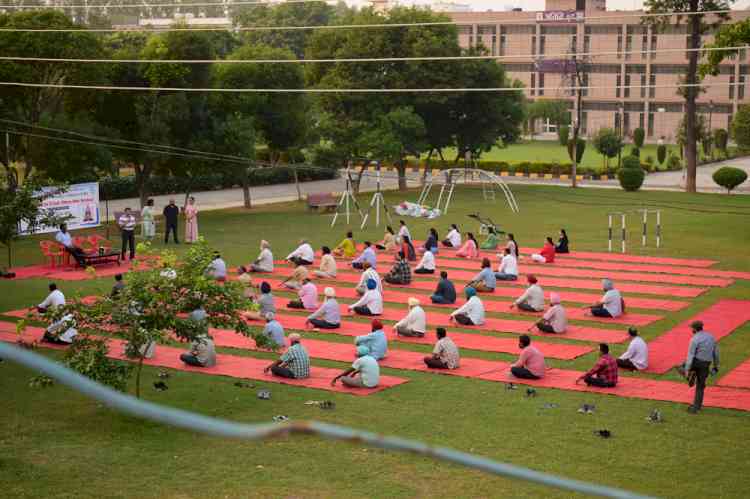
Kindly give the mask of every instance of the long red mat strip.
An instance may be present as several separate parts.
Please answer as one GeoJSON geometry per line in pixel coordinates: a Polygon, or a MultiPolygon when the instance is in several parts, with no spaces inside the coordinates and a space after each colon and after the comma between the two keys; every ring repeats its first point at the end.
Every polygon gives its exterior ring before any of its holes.
{"type": "MultiPolygon", "coordinates": [[[[262,370],[270,364],[270,360],[222,354],[217,354],[217,365],[209,368],[198,368],[185,365],[178,357],[186,350],[159,345],[153,358],[144,360],[144,364],[148,365],[172,368],[177,370],[214,375],[218,375],[305,387],[364,396],[395,386],[408,382],[408,379],[391,376],[381,376],[379,386],[372,389],[355,389],[349,388],[339,383],[335,386],[330,385],[331,380],[342,371],[341,370],[311,366],[310,378],[304,379],[287,379],[265,374],[262,370]]],[[[14,342],[20,338],[15,332],[15,325],[10,323],[0,323],[0,341],[14,342]],[[9,324],[13,331],[8,331],[9,324]]],[[[111,339],[109,357],[121,360],[129,360],[123,354],[123,341],[111,339]]],[[[39,341],[43,335],[44,330],[40,328],[27,328],[23,336],[24,341],[39,341]]],[[[59,349],[64,347],[40,342],[40,346],[59,349]]]]}
{"type": "MultiPolygon", "coordinates": [[[[631,263],[645,263],[659,265],[666,265],[685,266],[707,268],[715,265],[719,261],[707,259],[693,259],[636,255],[631,255],[619,253],[576,251],[559,256],[563,259],[586,259],[612,261],[626,262],[631,263]]],[[[525,254],[529,254],[538,252],[539,248],[523,247],[520,250],[525,254]]]]}
{"type": "Polygon", "coordinates": [[[726,336],[750,319],[750,301],[724,299],[717,302],[704,311],[680,324],[649,343],[649,363],[648,372],[657,373],[663,373],[684,361],[686,357],[688,348],[692,335],[690,324],[697,319],[703,321],[705,330],[713,334],[717,341],[726,336]]]}
{"type": "Polygon", "coordinates": [[[718,384],[721,386],[750,389],[750,358],[742,363],[725,375],[720,378],[718,384]]]}

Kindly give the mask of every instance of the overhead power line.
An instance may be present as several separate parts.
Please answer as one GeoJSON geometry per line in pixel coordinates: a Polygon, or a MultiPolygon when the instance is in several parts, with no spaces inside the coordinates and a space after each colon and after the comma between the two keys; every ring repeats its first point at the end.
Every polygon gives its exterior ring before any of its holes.
{"type": "MultiPolygon", "coordinates": [[[[186,8],[199,7],[211,7],[224,8],[236,6],[277,6],[278,2],[266,0],[235,0],[224,2],[202,2],[180,3],[126,4],[113,5],[101,4],[56,5],[0,5],[0,9],[39,10],[45,10],[52,9],[56,10],[73,9],[126,9],[130,8],[137,9],[144,9],[174,7],[186,8]]],[[[296,4],[307,3],[335,3],[335,0],[284,0],[284,3],[296,4]]]]}
{"type": "MultiPolygon", "coordinates": [[[[327,30],[356,29],[383,29],[413,27],[476,25],[505,25],[535,23],[536,17],[524,17],[491,22],[485,20],[445,21],[402,23],[380,23],[328,25],[276,26],[188,27],[176,27],[172,25],[165,27],[155,27],[151,26],[141,27],[99,28],[34,28],[4,27],[0,28],[0,32],[51,32],[84,33],[143,32],[177,32],[184,31],[207,32],[230,31],[240,32],[261,31],[327,30]]],[[[682,17],[730,14],[748,13],[750,10],[714,10],[716,11],[673,13],[618,13],[614,15],[598,16],[586,16],[564,24],[574,25],[579,22],[636,18],[682,17]]],[[[0,8],[22,8],[15,6],[0,6],[0,8]]],[[[175,7],[186,7],[182,4],[170,4],[175,7]]],[[[42,7],[23,7],[23,9],[38,9],[42,7]]],[[[86,8],[83,6],[78,6],[74,8],[86,8]]],[[[70,9],[75,7],[60,7],[70,9]]]]}
{"type": "Polygon", "coordinates": [[[541,57],[537,54],[490,55],[468,56],[425,56],[403,57],[361,58],[288,59],[138,59],[97,59],[75,58],[55,58],[8,56],[0,56],[0,60],[24,62],[81,63],[111,63],[115,64],[124,63],[133,64],[137,63],[144,64],[283,64],[306,63],[360,63],[383,62],[410,62],[487,60],[528,59],[549,60],[577,57],[591,57],[615,55],[622,55],[626,56],[640,54],[647,55],[660,53],[704,52],[729,51],[749,48],[744,45],[728,47],[703,47],[687,49],[683,48],[671,48],[647,50],[571,52],[544,54],[541,57]]]}

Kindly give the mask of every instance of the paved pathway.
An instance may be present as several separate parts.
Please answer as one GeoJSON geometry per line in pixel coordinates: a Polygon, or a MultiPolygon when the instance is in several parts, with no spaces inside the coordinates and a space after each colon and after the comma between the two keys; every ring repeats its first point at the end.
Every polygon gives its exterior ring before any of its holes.
{"type": "MultiPolygon", "coordinates": [[[[723,188],[714,183],[712,176],[715,171],[724,166],[732,166],[743,169],[750,175],[750,157],[743,157],[727,161],[698,167],[697,178],[696,177],[698,192],[726,192],[723,188]]],[[[668,172],[659,172],[648,175],[644,184],[644,188],[655,189],[676,189],[680,190],[684,189],[684,171],[672,171],[668,172]]],[[[750,194],[750,180],[748,180],[732,192],[737,193],[750,194]]]]}

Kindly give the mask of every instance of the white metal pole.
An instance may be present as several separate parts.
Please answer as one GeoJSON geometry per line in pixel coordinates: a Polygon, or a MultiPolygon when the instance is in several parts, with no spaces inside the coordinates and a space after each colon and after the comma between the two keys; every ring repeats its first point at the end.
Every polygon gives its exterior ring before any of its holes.
{"type": "Polygon", "coordinates": [[[608,251],[612,253],[612,230],[613,218],[611,214],[609,214],[608,217],[608,251]]]}

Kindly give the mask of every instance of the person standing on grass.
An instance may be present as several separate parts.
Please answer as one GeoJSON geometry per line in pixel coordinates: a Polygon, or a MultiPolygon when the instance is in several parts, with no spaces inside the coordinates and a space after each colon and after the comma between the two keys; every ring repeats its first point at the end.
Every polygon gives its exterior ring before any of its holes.
{"type": "Polygon", "coordinates": [[[371,268],[376,269],[377,265],[377,256],[374,250],[370,241],[364,241],[364,248],[361,254],[356,258],[352,261],[351,266],[355,269],[360,270],[364,268],[364,262],[368,262],[371,268]]]}
{"type": "Polygon", "coordinates": [[[638,334],[638,330],[634,327],[630,327],[627,332],[631,338],[630,343],[626,351],[617,360],[618,367],[632,371],[640,371],[648,368],[648,347],[646,343],[638,334]]]}
{"type": "Polygon", "coordinates": [[[399,285],[407,285],[411,283],[411,270],[408,263],[405,258],[405,254],[401,250],[396,256],[395,263],[389,272],[385,275],[384,279],[387,283],[399,285]]]}
{"type": "Polygon", "coordinates": [[[349,369],[345,370],[331,381],[331,386],[335,386],[336,382],[340,379],[345,386],[352,388],[373,388],[377,387],[379,383],[380,369],[377,361],[370,353],[368,348],[364,345],[357,347],[357,358],[349,369]]]}
{"type": "Polygon", "coordinates": [[[523,294],[510,305],[510,308],[518,307],[520,310],[532,312],[540,312],[544,310],[545,302],[543,289],[538,284],[538,280],[534,275],[528,274],[527,277],[527,281],[529,285],[523,294]]]}
{"type": "Polygon", "coordinates": [[[448,279],[448,273],[445,271],[441,271],[439,281],[436,290],[431,296],[431,302],[435,304],[453,304],[456,300],[456,292],[454,284],[448,279]]]}
{"type": "Polygon", "coordinates": [[[553,241],[551,237],[547,237],[542,249],[541,249],[540,253],[535,253],[530,256],[532,260],[537,263],[554,263],[555,251],[555,246],[553,241]]]}
{"type": "Polygon", "coordinates": [[[461,245],[461,234],[456,224],[451,224],[451,228],[447,235],[446,234],[446,239],[441,242],[445,247],[454,248],[459,248],[461,245]]]}
{"type": "Polygon", "coordinates": [[[567,235],[566,230],[561,228],[557,244],[555,248],[556,253],[566,254],[569,253],[569,240],[567,235]]]}
{"type": "Polygon", "coordinates": [[[136,218],[132,215],[130,207],[126,207],[123,214],[121,214],[117,221],[119,227],[121,231],[122,242],[121,257],[124,261],[127,248],[129,245],[129,257],[132,261],[135,257],[135,240],[134,231],[136,224],[136,218]]]}
{"type": "Polygon", "coordinates": [[[324,290],[325,301],[315,312],[307,317],[306,323],[311,325],[315,328],[324,329],[336,329],[340,327],[341,317],[339,305],[335,297],[335,289],[327,286],[324,290]]]}
{"type": "Polygon", "coordinates": [[[275,318],[275,314],[272,312],[266,312],[265,316],[266,324],[262,332],[262,334],[268,338],[275,346],[280,347],[285,346],[285,336],[283,326],[275,318]]]}
{"type": "Polygon", "coordinates": [[[484,324],[485,315],[485,311],[483,303],[479,298],[475,289],[471,287],[467,287],[464,291],[467,299],[466,303],[452,313],[449,318],[450,321],[454,321],[461,325],[473,325],[480,326],[484,324]]]}
{"type": "Polygon", "coordinates": [[[558,293],[550,293],[550,307],[545,313],[541,320],[535,324],[539,331],[547,333],[560,334],[565,333],[567,326],[567,317],[565,308],[561,305],[561,299],[558,293]]]}
{"type": "Polygon", "coordinates": [[[424,361],[427,366],[434,369],[457,369],[460,365],[460,358],[458,349],[452,339],[446,336],[446,330],[439,326],[436,330],[437,341],[433,350],[432,355],[424,357],[424,361]]]}
{"type": "Polygon", "coordinates": [[[704,330],[704,325],[702,321],[695,321],[690,325],[693,336],[690,342],[688,350],[687,358],[684,364],[678,368],[678,371],[689,379],[689,384],[695,383],[695,392],[693,404],[688,407],[688,412],[694,414],[702,409],[704,393],[707,379],[710,372],[718,373],[719,367],[719,350],[715,338],[708,332],[704,330]],[[712,362],[714,366],[712,371],[709,370],[712,362]]]}
{"type": "Polygon", "coordinates": [[[511,374],[516,377],[522,379],[540,379],[544,377],[545,373],[545,360],[543,354],[535,347],[531,345],[531,338],[527,335],[521,335],[519,338],[519,347],[522,351],[516,362],[511,365],[511,374]]]}
{"type": "Polygon", "coordinates": [[[620,292],[614,288],[613,282],[609,279],[606,278],[602,280],[602,287],[605,293],[601,300],[590,307],[590,312],[592,316],[607,318],[616,318],[622,315],[624,311],[624,301],[620,292]]]}
{"type": "Polygon", "coordinates": [[[609,353],[609,346],[602,342],[599,346],[600,356],[594,367],[579,377],[575,383],[578,384],[582,380],[589,386],[608,388],[615,387],[618,381],[618,366],[616,361],[609,353]]]}
{"type": "Polygon", "coordinates": [[[318,306],[318,293],[316,285],[308,278],[305,278],[298,292],[299,299],[291,301],[286,305],[290,308],[310,310],[315,310],[318,306]]]}
{"type": "Polygon", "coordinates": [[[354,312],[355,314],[369,316],[383,314],[383,300],[382,295],[377,288],[377,283],[372,279],[367,280],[367,290],[363,296],[356,302],[348,306],[349,310],[354,312]]]}
{"type": "Polygon", "coordinates": [[[375,318],[371,323],[371,333],[369,334],[355,337],[355,345],[360,346],[364,346],[368,348],[371,356],[373,356],[376,360],[380,360],[386,357],[388,342],[381,321],[375,318]]]}
{"type": "Polygon", "coordinates": [[[335,279],[337,274],[336,262],[332,254],[331,249],[327,246],[323,246],[321,249],[322,256],[320,261],[319,270],[314,271],[315,276],[322,279],[335,279]]]}
{"type": "Polygon", "coordinates": [[[383,291],[381,278],[375,269],[371,268],[369,262],[364,262],[363,267],[363,271],[361,275],[360,280],[355,288],[356,293],[361,296],[367,292],[367,284],[368,280],[372,279],[376,282],[376,286],[378,290],[382,295],[383,291]]]}
{"type": "Polygon", "coordinates": [[[424,337],[426,330],[426,316],[425,312],[421,306],[419,299],[411,296],[408,300],[408,304],[409,310],[408,314],[394,325],[394,330],[398,336],[415,337],[424,337]]]}
{"type": "Polygon", "coordinates": [[[252,263],[247,266],[240,266],[239,269],[240,273],[255,272],[272,273],[274,268],[273,255],[270,249],[270,243],[263,239],[260,243],[260,252],[257,258],[252,263]]]}
{"type": "Polygon", "coordinates": [[[306,239],[300,239],[298,247],[285,258],[288,261],[296,266],[307,266],[312,265],[314,258],[314,251],[311,245],[307,241],[306,239]]]}
{"type": "Polygon", "coordinates": [[[179,209],[175,203],[174,199],[170,199],[168,205],[164,207],[163,214],[165,221],[165,237],[164,241],[167,245],[170,232],[173,234],[173,239],[175,244],[179,244],[178,235],[178,225],[179,209]]]}
{"type": "Polygon", "coordinates": [[[142,236],[146,241],[150,242],[155,235],[154,201],[153,199],[148,199],[145,206],[141,209],[141,220],[142,236]]]}
{"type": "Polygon", "coordinates": [[[67,229],[67,224],[63,223],[59,225],[59,230],[54,239],[63,247],[64,251],[70,254],[74,258],[78,265],[82,267],[85,266],[85,251],[81,248],[74,245],[72,237],[67,229]]]}
{"type": "Polygon", "coordinates": [[[273,375],[285,378],[298,379],[310,378],[310,361],[308,352],[301,343],[301,336],[296,333],[289,334],[290,347],[282,354],[280,358],[264,369],[265,373],[271,372],[273,375]]]}
{"type": "Polygon", "coordinates": [[[497,254],[498,257],[501,257],[501,261],[498,270],[495,274],[496,280],[507,281],[516,281],[518,278],[518,265],[516,257],[507,246],[504,250],[503,255],[497,254]]]}
{"type": "Polygon", "coordinates": [[[352,231],[348,231],[345,238],[333,249],[333,254],[338,257],[353,258],[356,254],[356,244],[354,240],[352,231]]]}
{"type": "Polygon", "coordinates": [[[495,274],[492,270],[489,258],[483,258],[481,266],[481,271],[465,286],[473,288],[478,292],[487,292],[489,293],[494,292],[496,285],[496,279],[495,274]]]}
{"type": "Polygon", "coordinates": [[[198,224],[198,209],[196,205],[196,201],[194,197],[190,196],[184,209],[186,220],[185,239],[186,243],[192,243],[197,242],[199,237],[198,224]]]}
{"type": "Polygon", "coordinates": [[[414,274],[434,274],[436,266],[435,263],[435,259],[433,251],[429,250],[430,251],[425,251],[418,265],[414,270],[414,274]]]}
{"type": "Polygon", "coordinates": [[[467,238],[463,245],[459,248],[456,254],[458,257],[469,258],[477,258],[479,255],[478,244],[473,233],[469,232],[467,234],[467,238]]]}

